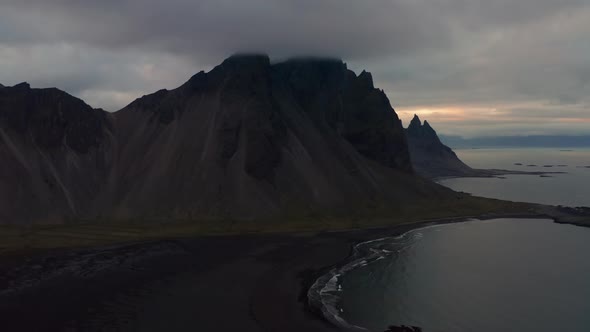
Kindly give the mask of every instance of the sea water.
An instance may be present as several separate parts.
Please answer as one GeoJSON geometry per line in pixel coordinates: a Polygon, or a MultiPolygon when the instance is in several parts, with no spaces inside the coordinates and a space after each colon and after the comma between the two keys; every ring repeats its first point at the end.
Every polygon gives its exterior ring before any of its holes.
{"type": "MultiPolygon", "coordinates": [[[[360,330],[383,331],[390,325],[407,325],[421,327],[425,332],[518,331],[534,332],[553,331],[588,332],[590,328],[590,228],[556,224],[549,220],[535,219],[499,219],[448,224],[414,230],[398,237],[376,240],[358,245],[349,263],[327,275],[330,280],[329,287],[324,287],[322,295],[330,309],[327,313],[337,318],[332,321],[360,330]]],[[[565,172],[545,177],[534,175],[513,175],[502,178],[471,179],[461,178],[445,180],[441,183],[453,189],[481,196],[513,200],[571,206],[590,206],[590,155],[590,150],[528,149],[500,149],[496,150],[458,150],[459,157],[472,167],[555,172],[565,172]]]]}
{"type": "Polygon", "coordinates": [[[467,192],[479,196],[516,201],[569,206],[590,206],[590,150],[585,149],[471,149],[469,150],[456,150],[458,157],[473,168],[491,168],[524,171],[562,173],[564,174],[530,175],[508,175],[497,178],[456,178],[439,181],[439,183],[457,191],[467,192]]]}

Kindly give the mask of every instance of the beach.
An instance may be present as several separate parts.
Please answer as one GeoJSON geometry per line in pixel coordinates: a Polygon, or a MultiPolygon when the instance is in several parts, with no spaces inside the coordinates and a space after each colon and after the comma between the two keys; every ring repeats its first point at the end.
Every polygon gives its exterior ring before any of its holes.
{"type": "Polygon", "coordinates": [[[13,331],[279,331],[330,331],[334,329],[315,308],[308,308],[307,291],[317,278],[346,260],[355,244],[373,239],[399,235],[413,229],[434,224],[463,221],[467,218],[451,218],[370,229],[329,232],[193,237],[108,246],[88,249],[61,249],[23,256],[1,256],[0,309],[3,325],[13,331]]]}
{"type": "Polygon", "coordinates": [[[334,328],[307,307],[307,292],[312,283],[330,268],[343,261],[348,257],[354,244],[374,238],[397,235],[425,223],[413,223],[409,225],[367,230],[314,233],[198,237],[78,250],[62,250],[33,255],[29,258],[3,257],[0,302],[3,326],[10,326],[11,331],[191,331],[328,331],[334,328]]]}

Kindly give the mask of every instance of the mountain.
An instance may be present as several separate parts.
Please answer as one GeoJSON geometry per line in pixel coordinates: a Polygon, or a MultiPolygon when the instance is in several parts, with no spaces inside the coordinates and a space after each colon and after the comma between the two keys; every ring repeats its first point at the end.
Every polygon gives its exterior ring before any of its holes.
{"type": "Polygon", "coordinates": [[[449,176],[466,176],[476,172],[460,160],[452,149],[442,143],[436,132],[426,120],[423,124],[416,114],[406,130],[410,153],[413,166],[417,173],[425,177],[430,178],[449,176]]]}
{"type": "Polygon", "coordinates": [[[557,148],[583,148],[590,147],[590,136],[586,136],[582,135],[578,136],[554,135],[534,135],[530,136],[501,136],[465,138],[458,136],[440,136],[445,143],[454,148],[483,148],[506,147],[534,147],[557,148]]]}
{"type": "Polygon", "coordinates": [[[111,124],[108,113],[91,108],[81,100],[57,89],[31,89],[27,82],[11,87],[0,88],[0,157],[2,161],[0,168],[0,221],[9,223],[60,222],[64,219],[86,213],[95,208],[94,201],[107,175],[110,171],[114,144],[111,124]]]}
{"type": "Polygon", "coordinates": [[[139,98],[121,110],[111,114],[90,107],[82,101],[56,89],[32,89],[26,84],[0,89],[0,153],[7,162],[0,166],[1,196],[0,221],[15,223],[61,221],[71,219],[145,220],[266,219],[344,216],[399,212],[408,206],[455,196],[451,191],[414,175],[407,140],[401,123],[383,91],[375,88],[370,74],[366,72],[356,75],[340,60],[306,58],[271,64],[268,57],[260,55],[232,56],[208,73],[200,72],[175,90],[164,90],[139,98]]]}
{"type": "Polygon", "coordinates": [[[401,124],[384,93],[374,88],[370,74],[364,73],[357,76],[340,61],[321,59],[300,59],[272,65],[266,56],[233,56],[208,73],[198,73],[182,86],[172,91],[163,90],[139,99],[115,114],[119,145],[117,183],[122,184],[114,195],[119,217],[133,216],[139,211],[144,211],[147,219],[158,216],[185,219],[198,217],[257,218],[314,214],[345,215],[374,206],[396,205],[406,194],[398,187],[403,186],[409,197],[421,195],[409,183],[412,170],[406,141],[401,124]]]}

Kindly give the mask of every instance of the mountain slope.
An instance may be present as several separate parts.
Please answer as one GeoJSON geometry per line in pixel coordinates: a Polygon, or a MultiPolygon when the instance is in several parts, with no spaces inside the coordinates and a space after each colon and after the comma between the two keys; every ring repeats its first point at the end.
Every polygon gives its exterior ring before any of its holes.
{"type": "Polygon", "coordinates": [[[31,89],[28,84],[22,83],[13,87],[0,88],[0,156],[2,163],[0,170],[0,220],[5,223],[59,222],[99,209],[94,203],[105,177],[110,172],[113,149],[111,122],[106,112],[93,109],[82,101],[56,89],[31,89]]]}
{"type": "Polygon", "coordinates": [[[306,59],[271,65],[266,56],[239,56],[230,58],[208,73],[199,73],[178,89],[159,92],[139,99],[115,114],[120,147],[117,166],[118,186],[115,193],[118,217],[134,216],[139,211],[144,211],[144,218],[263,218],[275,216],[345,215],[380,206],[401,206],[404,200],[425,195],[413,182],[407,145],[401,124],[383,92],[374,88],[367,72],[357,76],[340,61],[306,59]]]}
{"type": "Polygon", "coordinates": [[[0,153],[10,162],[2,167],[0,221],[13,223],[60,221],[71,219],[145,220],[218,220],[267,219],[279,222],[287,218],[377,216],[390,216],[429,201],[438,202],[457,195],[449,190],[414,175],[404,129],[383,91],[374,88],[371,75],[365,72],[357,76],[339,60],[323,59],[298,59],[272,65],[266,56],[245,55],[231,57],[208,73],[200,72],[177,89],[160,91],[140,98],[112,115],[93,109],[81,101],[56,89],[31,89],[27,85],[0,89],[1,140],[0,153]]]}
{"type": "Polygon", "coordinates": [[[452,150],[441,142],[436,132],[426,120],[423,124],[416,114],[406,130],[407,137],[413,166],[417,173],[425,177],[430,178],[449,176],[464,176],[474,174],[474,170],[462,162],[452,150]]]}

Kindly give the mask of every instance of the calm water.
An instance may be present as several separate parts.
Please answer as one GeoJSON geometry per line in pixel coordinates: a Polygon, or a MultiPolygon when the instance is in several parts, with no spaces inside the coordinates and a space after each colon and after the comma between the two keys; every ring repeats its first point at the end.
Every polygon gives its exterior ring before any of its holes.
{"type": "Polygon", "coordinates": [[[506,179],[490,178],[460,178],[444,180],[439,183],[458,191],[462,191],[485,197],[497,198],[518,201],[558,205],[575,206],[590,206],[590,166],[590,150],[578,150],[564,151],[557,149],[486,149],[472,150],[457,150],[457,155],[469,165],[475,168],[492,168],[529,171],[567,172],[565,174],[556,174],[551,177],[543,177],[528,175],[506,175],[506,179]],[[524,164],[522,166],[514,165],[516,163],[524,164]],[[543,167],[550,164],[554,167],[543,167]]]}
{"type": "Polygon", "coordinates": [[[590,229],[567,225],[559,225],[547,220],[506,219],[445,225],[410,232],[403,238],[372,243],[371,248],[376,251],[393,251],[389,256],[346,273],[342,279],[341,316],[351,324],[365,327],[373,331],[382,331],[390,324],[420,325],[425,331],[468,332],[528,331],[533,332],[551,331],[590,332],[590,259],[586,256],[590,249],[590,229]]]}
{"type": "MultiPolygon", "coordinates": [[[[323,298],[331,305],[331,312],[351,326],[363,327],[372,331],[383,331],[389,325],[413,325],[422,327],[426,332],[517,331],[536,332],[551,331],[590,332],[590,259],[586,256],[590,251],[590,229],[567,225],[560,225],[548,220],[520,219],[501,219],[442,225],[416,230],[394,239],[377,240],[358,245],[354,259],[340,270],[332,270],[331,281],[324,288],[323,298]]],[[[590,165],[590,150],[567,151],[538,149],[530,150],[505,149],[501,150],[459,150],[458,156],[475,168],[495,168],[527,170],[563,171],[569,173],[547,178],[536,176],[509,176],[505,179],[460,179],[444,180],[443,184],[452,188],[482,196],[514,200],[575,206],[590,206],[590,168],[579,167],[590,165]],[[543,165],[555,165],[550,168],[543,165]]]]}

